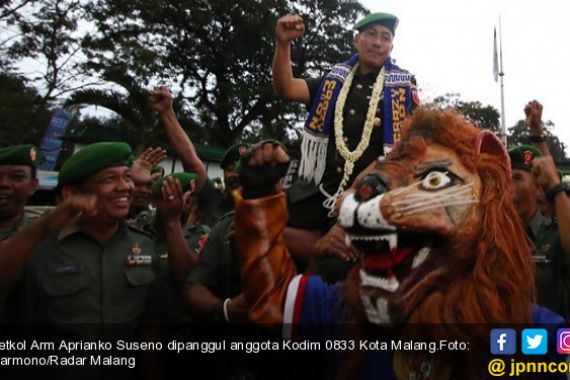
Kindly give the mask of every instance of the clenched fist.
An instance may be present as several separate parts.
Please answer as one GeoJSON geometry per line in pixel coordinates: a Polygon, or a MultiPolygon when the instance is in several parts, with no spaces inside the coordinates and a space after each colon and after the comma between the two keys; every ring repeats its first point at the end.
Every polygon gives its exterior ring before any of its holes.
{"type": "Polygon", "coordinates": [[[278,19],[276,26],[276,37],[278,42],[287,44],[294,40],[299,38],[303,35],[305,30],[305,26],[303,20],[300,16],[296,15],[288,14],[278,19]]]}
{"type": "Polygon", "coordinates": [[[285,149],[279,142],[272,140],[268,140],[259,143],[250,148],[246,154],[241,157],[240,181],[242,188],[242,194],[244,198],[259,198],[271,195],[276,192],[276,186],[280,179],[286,174],[290,159],[285,149]]]}

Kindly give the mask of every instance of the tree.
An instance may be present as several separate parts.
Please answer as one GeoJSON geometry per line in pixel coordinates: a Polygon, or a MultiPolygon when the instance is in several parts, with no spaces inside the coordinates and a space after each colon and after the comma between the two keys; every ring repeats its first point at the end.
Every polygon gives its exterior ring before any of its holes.
{"type": "Polygon", "coordinates": [[[167,1],[128,0],[101,0],[95,7],[92,18],[99,32],[86,40],[84,45],[90,48],[89,67],[101,73],[109,67],[121,67],[146,85],[165,80],[184,95],[186,113],[196,124],[212,130],[213,141],[228,147],[247,127],[272,129],[276,124],[294,127],[305,112],[303,107],[275,100],[272,89],[270,69],[274,46],[274,28],[277,17],[288,12],[298,13],[305,19],[308,31],[305,37],[294,45],[293,55],[295,75],[321,75],[332,64],[346,59],[353,50],[352,33],[348,28],[365,10],[358,2],[337,0],[298,1],[238,0],[179,0],[167,1]]]}
{"type": "Polygon", "coordinates": [[[42,94],[40,101],[43,106],[51,105],[64,94],[84,85],[84,83],[79,83],[85,74],[79,64],[82,60],[81,51],[82,34],[79,27],[79,21],[85,18],[90,9],[90,2],[86,0],[55,0],[27,1],[23,0],[19,2],[10,2],[11,6],[0,10],[5,17],[2,21],[17,28],[17,32],[1,44],[3,54],[10,61],[31,59],[34,63],[34,71],[26,73],[27,77],[34,82],[42,94]]]}
{"type": "MultiPolygon", "coordinates": [[[[499,120],[500,116],[499,112],[492,105],[484,105],[478,101],[463,101],[458,93],[449,93],[442,96],[436,97],[433,102],[437,106],[443,108],[452,108],[463,114],[469,120],[479,127],[491,130],[496,133],[500,133],[500,124],[499,120]]],[[[507,130],[507,141],[509,147],[531,143],[528,137],[529,132],[525,120],[521,120],[507,130]]],[[[544,125],[544,129],[546,136],[548,145],[552,155],[557,162],[565,159],[565,145],[551,131],[555,124],[548,120],[544,125]]]]}
{"type": "Polygon", "coordinates": [[[460,95],[456,93],[449,93],[434,99],[434,104],[443,108],[452,108],[463,114],[465,118],[480,128],[488,129],[496,133],[501,133],[499,120],[500,114],[497,109],[490,105],[484,105],[478,101],[464,101],[460,99],[460,95]]]}
{"type": "MultiPolygon", "coordinates": [[[[157,127],[158,122],[153,110],[150,106],[148,101],[149,91],[142,87],[139,82],[130,76],[119,71],[113,71],[109,70],[103,74],[103,79],[109,84],[113,84],[117,90],[92,88],[82,89],[75,92],[65,101],[64,106],[69,109],[88,105],[104,107],[112,111],[122,119],[116,120],[112,123],[122,129],[126,136],[132,139],[136,151],[141,151],[146,147],[166,142],[164,128],[157,127]]],[[[182,122],[187,121],[183,114],[180,118],[182,122]]],[[[179,104],[175,101],[175,107],[179,109],[179,104]]]]}
{"type": "Polygon", "coordinates": [[[0,73],[0,141],[2,146],[30,143],[39,144],[43,136],[51,118],[51,112],[38,100],[41,98],[36,89],[28,84],[25,78],[13,74],[0,73]]]}

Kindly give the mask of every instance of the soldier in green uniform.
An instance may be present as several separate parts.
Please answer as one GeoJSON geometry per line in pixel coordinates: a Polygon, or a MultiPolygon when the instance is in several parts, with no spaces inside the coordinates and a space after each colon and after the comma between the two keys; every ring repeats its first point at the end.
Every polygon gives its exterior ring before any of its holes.
{"type": "Polygon", "coordinates": [[[158,262],[153,241],[148,235],[127,226],[124,219],[128,213],[133,186],[129,165],[133,162],[129,145],[121,143],[96,143],[86,147],[72,156],[62,167],[58,176],[62,202],[52,212],[26,227],[0,245],[0,284],[11,286],[14,302],[11,314],[20,321],[59,323],[77,322],[88,323],[130,323],[140,320],[148,310],[151,289],[158,273],[158,262]]]}
{"type": "Polygon", "coordinates": [[[195,264],[200,253],[207,240],[210,230],[209,226],[199,224],[195,225],[186,223],[189,213],[189,200],[192,195],[193,185],[197,179],[197,175],[193,173],[174,173],[154,183],[151,190],[154,202],[157,206],[157,212],[156,217],[149,228],[155,240],[156,249],[160,260],[161,277],[165,279],[161,285],[165,288],[161,292],[162,301],[169,305],[161,308],[161,313],[167,313],[161,320],[171,322],[178,322],[187,320],[180,306],[180,285],[184,283],[187,274],[195,264]],[[183,238],[176,242],[172,240],[175,235],[183,238]]]}
{"type": "Polygon", "coordinates": [[[561,231],[568,231],[564,226],[570,227],[570,203],[551,156],[543,157],[540,151],[534,146],[523,145],[509,150],[509,155],[511,159],[512,177],[513,201],[522,220],[526,227],[527,234],[534,245],[533,257],[536,264],[536,273],[535,280],[537,292],[537,303],[549,308],[566,317],[570,316],[568,307],[570,272],[567,244],[567,239],[561,231]],[[543,190],[548,200],[554,203],[555,218],[549,219],[542,215],[538,207],[538,197],[543,190]]]}
{"type": "Polygon", "coordinates": [[[150,171],[150,176],[145,176],[143,182],[134,182],[134,187],[131,205],[129,210],[129,214],[127,218],[127,222],[130,226],[150,232],[146,230],[154,218],[155,214],[155,210],[150,208],[151,200],[151,186],[158,179],[163,177],[164,169],[156,164],[162,161],[166,158],[166,151],[161,148],[147,148],[137,159],[133,165],[134,167],[141,166],[146,170],[152,167],[150,171]]]}
{"type": "Polygon", "coordinates": [[[240,157],[240,153],[249,148],[249,145],[244,143],[237,143],[230,147],[225,153],[220,164],[224,174],[224,192],[220,191],[210,180],[198,194],[198,206],[207,223],[205,224],[213,225],[225,215],[233,210],[233,199],[230,193],[239,187],[239,178],[235,169],[240,157]]]}
{"type": "Polygon", "coordinates": [[[36,166],[38,159],[37,149],[32,145],[20,145],[16,146],[11,146],[0,149],[0,240],[4,240],[20,228],[38,216],[33,213],[26,211],[25,206],[28,200],[34,193],[38,186],[38,180],[36,176],[36,166]]]}
{"type": "MultiPolygon", "coordinates": [[[[210,228],[204,225],[191,224],[187,222],[190,211],[191,199],[195,197],[195,186],[198,176],[194,173],[174,173],[154,183],[151,189],[153,202],[157,207],[156,216],[148,229],[154,237],[157,252],[159,256],[161,281],[159,290],[160,298],[157,319],[161,322],[159,333],[162,341],[192,341],[194,332],[192,320],[183,310],[181,300],[181,285],[184,281],[187,274],[195,264],[207,239],[210,228]]],[[[169,378],[175,376],[182,363],[179,355],[174,352],[162,351],[161,356],[161,366],[164,378],[169,378]]]]}
{"type": "Polygon", "coordinates": [[[234,212],[232,211],[222,217],[219,222],[212,230],[195,266],[188,274],[183,292],[183,296],[188,309],[197,317],[202,320],[218,322],[240,322],[247,321],[247,311],[241,291],[241,285],[239,268],[237,264],[233,241],[234,227],[234,212]]]}
{"type": "MultiPolygon", "coordinates": [[[[36,165],[38,161],[37,149],[32,145],[19,145],[17,146],[11,146],[0,149],[0,241],[4,240],[12,235],[24,226],[30,223],[38,217],[37,213],[30,212],[25,206],[38,187],[38,180],[36,174],[36,165]]],[[[5,303],[7,295],[5,288],[0,291],[0,322],[4,321],[6,317],[5,303]]]]}

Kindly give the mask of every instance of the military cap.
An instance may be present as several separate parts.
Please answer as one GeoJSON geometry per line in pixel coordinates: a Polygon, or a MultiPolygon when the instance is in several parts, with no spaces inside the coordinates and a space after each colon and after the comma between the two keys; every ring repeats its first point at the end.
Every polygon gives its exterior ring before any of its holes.
{"type": "Polygon", "coordinates": [[[182,191],[185,192],[191,190],[190,187],[192,180],[197,181],[199,177],[196,173],[179,172],[177,173],[170,174],[160,179],[153,183],[151,187],[151,192],[153,196],[158,196],[162,195],[161,190],[165,180],[169,177],[174,177],[172,178],[178,179],[182,187],[182,191]]]}
{"type": "Polygon", "coordinates": [[[125,143],[115,142],[100,142],[98,143],[90,144],[74,154],[64,163],[59,172],[58,178],[58,182],[60,186],[78,183],[89,176],[99,171],[108,167],[125,165],[130,166],[133,161],[132,151],[129,145],[125,143]]]}
{"type": "Polygon", "coordinates": [[[359,20],[354,26],[354,29],[360,31],[367,26],[374,24],[379,24],[387,27],[394,35],[399,21],[397,17],[394,15],[387,13],[377,12],[379,13],[372,13],[359,20]]]}
{"type": "Polygon", "coordinates": [[[245,153],[246,150],[249,149],[250,145],[246,143],[237,143],[230,147],[225,153],[223,157],[220,165],[223,169],[235,162],[239,160],[242,153],[245,153]]]}
{"type": "Polygon", "coordinates": [[[513,148],[508,151],[511,161],[511,165],[512,169],[520,169],[528,171],[532,171],[533,160],[538,157],[542,156],[540,150],[533,146],[529,145],[522,145],[517,147],[513,148]]]}
{"type": "Polygon", "coordinates": [[[29,166],[35,169],[38,162],[38,152],[37,148],[33,145],[28,144],[24,145],[9,146],[4,148],[0,148],[0,165],[22,165],[29,166]]]}

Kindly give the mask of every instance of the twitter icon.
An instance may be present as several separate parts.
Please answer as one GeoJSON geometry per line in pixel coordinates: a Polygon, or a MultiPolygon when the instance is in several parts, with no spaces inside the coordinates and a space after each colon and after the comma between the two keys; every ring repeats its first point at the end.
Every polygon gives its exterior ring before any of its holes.
{"type": "Polygon", "coordinates": [[[521,336],[521,341],[522,353],[526,355],[545,355],[548,350],[547,346],[548,342],[548,332],[544,329],[523,329],[521,336]]]}

